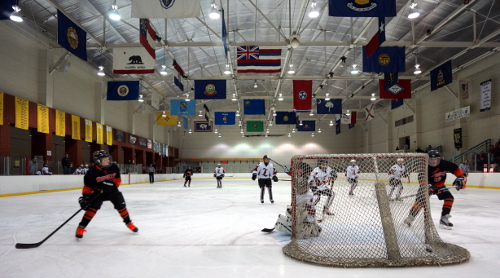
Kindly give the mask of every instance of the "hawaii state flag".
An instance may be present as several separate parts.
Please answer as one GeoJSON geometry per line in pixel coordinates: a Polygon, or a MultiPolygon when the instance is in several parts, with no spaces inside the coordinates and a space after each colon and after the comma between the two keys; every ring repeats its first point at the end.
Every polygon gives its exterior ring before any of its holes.
{"type": "Polygon", "coordinates": [[[365,54],[367,58],[371,57],[382,43],[386,41],[385,30],[385,17],[379,17],[378,20],[378,24],[371,25],[377,28],[375,30],[372,26],[372,28],[371,32],[373,35],[371,39],[366,46],[366,50],[365,54]]]}
{"type": "Polygon", "coordinates": [[[399,79],[397,83],[393,85],[386,90],[384,88],[385,84],[385,80],[379,80],[379,97],[382,99],[396,99],[411,98],[411,80],[409,79],[399,79]]]}
{"type": "Polygon", "coordinates": [[[154,59],[156,59],[156,55],[154,45],[155,47],[155,42],[158,38],[155,31],[151,25],[149,19],[145,18],[141,18],[140,21],[140,43],[145,47],[148,52],[153,58],[154,59]]]}
{"type": "Polygon", "coordinates": [[[237,73],[277,73],[281,71],[281,49],[274,47],[243,46],[237,46],[237,73]]]}
{"type": "Polygon", "coordinates": [[[296,112],[308,112],[312,110],[312,80],[293,80],[293,110],[296,112]]]}

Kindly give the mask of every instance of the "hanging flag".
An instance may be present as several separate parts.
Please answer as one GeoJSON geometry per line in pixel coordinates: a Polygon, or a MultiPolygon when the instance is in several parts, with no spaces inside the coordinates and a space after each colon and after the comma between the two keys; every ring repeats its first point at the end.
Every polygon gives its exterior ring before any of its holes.
{"type": "Polygon", "coordinates": [[[246,124],[247,129],[245,130],[248,132],[263,132],[264,130],[264,126],[263,121],[247,121],[246,124]]]}
{"type": "Polygon", "coordinates": [[[192,18],[200,16],[200,0],[184,0],[180,1],[170,0],[132,0],[131,15],[132,18],[192,18]]]}
{"type": "Polygon", "coordinates": [[[108,145],[112,145],[113,141],[113,134],[112,129],[113,131],[112,127],[108,126],[106,126],[106,144],[108,145]]]}
{"type": "Polygon", "coordinates": [[[385,17],[379,17],[378,20],[378,24],[377,22],[371,25],[375,27],[374,29],[372,26],[372,30],[368,36],[373,35],[372,37],[366,46],[366,58],[370,58],[375,52],[382,43],[386,41],[385,30],[385,17]]]}
{"type": "Polygon", "coordinates": [[[374,106],[376,104],[372,103],[370,104],[366,107],[365,108],[365,114],[366,112],[365,120],[368,121],[372,120],[373,119],[375,115],[374,106]]]}
{"type": "Polygon", "coordinates": [[[119,81],[117,82],[113,81],[109,81],[108,83],[107,96],[107,100],[137,100],[139,97],[139,81],[119,81]]]}
{"type": "Polygon", "coordinates": [[[398,72],[392,72],[388,73],[384,73],[384,90],[388,90],[392,87],[398,84],[399,76],[398,72]]]}
{"type": "Polygon", "coordinates": [[[184,86],[177,77],[174,76],[174,84],[178,86],[179,89],[183,92],[184,92],[184,86]]]}
{"type": "Polygon", "coordinates": [[[328,100],[322,99],[316,99],[317,110],[317,114],[341,114],[342,112],[342,99],[331,99],[327,101],[328,100]]]}
{"type": "Polygon", "coordinates": [[[92,142],[93,132],[92,133],[93,122],[91,120],[85,119],[84,121],[85,125],[84,130],[85,128],[85,138],[84,138],[86,142],[92,142]]]}
{"type": "Polygon", "coordinates": [[[71,138],[75,140],[81,140],[81,131],[80,124],[81,122],[80,117],[73,115],[71,115],[71,123],[72,133],[71,138]]]}
{"type": "Polygon", "coordinates": [[[189,129],[189,119],[185,116],[183,116],[183,128],[187,130],[189,129]]]}
{"type": "Polygon", "coordinates": [[[371,58],[366,58],[366,48],[367,47],[363,46],[363,72],[405,72],[405,47],[378,47],[376,51],[369,57],[371,58]]]}
{"type": "Polygon", "coordinates": [[[307,121],[302,121],[302,125],[300,125],[300,122],[296,125],[297,131],[307,131],[312,132],[310,131],[315,131],[315,121],[313,120],[309,120],[307,121]]]}
{"type": "Polygon", "coordinates": [[[212,129],[213,125],[211,121],[194,121],[194,131],[197,132],[212,132],[212,129]]]}
{"type": "Polygon", "coordinates": [[[223,7],[221,10],[222,24],[222,39],[224,47],[224,53],[227,60],[228,50],[229,52],[228,42],[226,25],[225,20],[225,15],[223,7]]]}
{"type": "Polygon", "coordinates": [[[14,12],[13,8],[11,7],[14,5],[18,5],[18,0],[2,0],[4,1],[0,1],[0,20],[10,20],[10,16],[12,12],[14,12]]]}
{"type": "Polygon", "coordinates": [[[488,80],[480,83],[480,93],[481,91],[480,100],[480,112],[489,111],[491,107],[491,94],[492,80],[490,79],[488,80]]]}
{"type": "Polygon", "coordinates": [[[430,71],[431,87],[431,91],[437,90],[438,89],[453,82],[452,71],[452,65],[451,60],[450,60],[430,71]]]}
{"type": "Polygon", "coordinates": [[[334,114],[334,116],[336,124],[340,124],[341,122],[341,114],[334,114]]]}
{"type": "Polygon", "coordinates": [[[265,115],[265,101],[262,99],[245,99],[244,101],[243,99],[244,109],[244,114],[247,115],[265,115]]]}
{"type": "Polygon", "coordinates": [[[276,124],[282,124],[287,125],[292,124],[296,124],[296,116],[295,112],[276,112],[276,114],[275,118],[276,124]]]}
{"type": "Polygon", "coordinates": [[[384,80],[379,80],[379,97],[382,99],[396,99],[411,98],[411,80],[409,79],[400,79],[396,84],[391,86],[388,90],[384,90],[384,80]]]}
{"type": "Polygon", "coordinates": [[[215,112],[215,125],[235,125],[235,112],[215,112]]]}
{"type": "Polygon", "coordinates": [[[391,101],[391,110],[395,109],[403,105],[404,103],[404,99],[394,99],[392,100],[391,101]]]}
{"type": "Polygon", "coordinates": [[[49,107],[46,106],[41,104],[37,104],[37,130],[38,132],[47,134],[50,133],[49,124],[49,107]]]}
{"type": "Polygon", "coordinates": [[[392,17],[396,16],[396,0],[329,0],[329,16],[348,17],[392,17]]]}
{"type": "Polygon", "coordinates": [[[195,114],[196,106],[196,100],[184,101],[186,100],[170,100],[170,114],[173,115],[193,115],[195,114]]]}
{"type": "Polygon", "coordinates": [[[341,125],[342,124],[338,123],[336,125],[336,135],[340,134],[341,132],[341,125]]]}
{"type": "Polygon", "coordinates": [[[99,123],[96,123],[96,143],[99,144],[103,144],[104,140],[104,132],[103,125],[99,123]]]}
{"type": "Polygon", "coordinates": [[[351,115],[342,114],[341,117],[341,124],[355,124],[356,122],[357,113],[358,112],[354,111],[349,114],[351,115]]]}
{"type": "Polygon", "coordinates": [[[169,112],[165,113],[167,117],[163,117],[163,113],[161,112],[157,112],[156,115],[156,124],[159,125],[177,125],[178,123],[178,116],[176,115],[171,115],[169,112]]]}
{"type": "Polygon", "coordinates": [[[141,47],[126,47],[122,48],[116,47],[113,50],[113,74],[141,74],[154,73],[155,65],[155,60],[148,52],[145,48],[141,47]]]}
{"type": "Polygon", "coordinates": [[[312,80],[293,80],[293,108],[295,112],[304,112],[312,110],[312,80]]]}
{"type": "Polygon", "coordinates": [[[277,49],[274,47],[245,46],[244,46],[237,46],[237,73],[276,73],[281,72],[281,49],[277,49]]]}
{"type": "Polygon", "coordinates": [[[86,42],[86,32],[62,13],[58,9],[57,13],[58,27],[58,43],[67,50],[76,56],[85,61],[87,61],[86,42]]]}
{"type": "Polygon", "coordinates": [[[65,120],[66,116],[66,113],[62,111],[58,110],[55,110],[55,135],[60,136],[65,136],[66,134],[66,128],[65,130],[66,124],[65,120]]]}
{"type": "Polygon", "coordinates": [[[140,21],[140,42],[152,57],[154,59],[156,59],[155,46],[155,41],[158,40],[157,34],[150,23],[149,19],[145,18],[141,18],[140,21]]]}
{"type": "Polygon", "coordinates": [[[187,77],[184,72],[182,68],[180,66],[176,61],[174,58],[173,65],[171,66],[173,66],[175,70],[179,73],[181,77],[186,78],[187,78],[187,77]]]}
{"type": "Polygon", "coordinates": [[[151,91],[151,106],[157,110],[159,110],[160,102],[160,100],[161,96],[155,91],[151,91]]]}
{"type": "Polygon", "coordinates": [[[226,80],[195,80],[195,99],[226,99],[226,80]]]}
{"type": "Polygon", "coordinates": [[[208,120],[209,122],[209,109],[207,105],[205,103],[203,106],[205,111],[204,116],[207,122],[208,120]]]}

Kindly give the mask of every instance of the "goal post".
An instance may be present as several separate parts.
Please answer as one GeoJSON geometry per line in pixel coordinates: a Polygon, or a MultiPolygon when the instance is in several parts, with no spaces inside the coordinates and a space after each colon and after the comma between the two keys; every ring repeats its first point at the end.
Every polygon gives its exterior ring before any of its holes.
{"type": "Polygon", "coordinates": [[[283,252],[288,256],[301,261],[328,266],[349,267],[390,267],[458,264],[468,260],[471,254],[462,247],[441,241],[432,219],[427,188],[427,153],[378,153],[376,154],[322,154],[293,156],[291,164],[292,184],[292,235],[291,242],[283,248],[283,252]],[[322,172],[331,172],[332,179],[321,187],[316,188],[309,174],[317,167],[325,167],[325,160],[328,166],[322,172]],[[389,179],[390,170],[401,157],[405,170],[397,179],[389,179]],[[359,168],[358,179],[352,179],[346,176],[346,168],[352,164],[359,168]],[[405,223],[411,211],[414,217],[409,225],[405,223]],[[310,201],[304,202],[304,197],[310,201]]]}

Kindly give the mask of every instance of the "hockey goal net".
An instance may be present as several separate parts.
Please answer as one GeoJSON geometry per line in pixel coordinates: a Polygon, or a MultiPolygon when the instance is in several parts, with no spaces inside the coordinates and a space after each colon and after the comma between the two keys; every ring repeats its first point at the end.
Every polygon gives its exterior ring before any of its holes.
{"type": "Polygon", "coordinates": [[[426,178],[420,184],[418,178],[427,176],[427,154],[413,153],[395,154],[391,153],[383,154],[338,154],[293,156],[292,161],[292,206],[290,212],[292,220],[292,241],[283,248],[284,254],[301,261],[323,265],[345,267],[379,267],[441,265],[463,263],[471,257],[467,250],[459,246],[441,241],[432,219],[426,178]],[[332,173],[332,182],[327,183],[322,187],[311,186],[311,171],[326,161],[332,173]],[[401,192],[397,186],[390,197],[389,172],[391,167],[397,163],[397,159],[403,159],[406,171],[401,176],[401,192]],[[418,197],[421,210],[409,226],[405,221],[418,197]],[[357,179],[348,179],[345,174],[347,167],[352,164],[353,159],[360,171],[357,179]],[[333,199],[328,211],[324,209],[331,195],[333,199]],[[308,202],[299,201],[304,196],[308,196],[308,202]],[[425,190],[419,190],[420,186],[425,186],[425,190]],[[325,190],[310,190],[322,188],[325,190]]]}

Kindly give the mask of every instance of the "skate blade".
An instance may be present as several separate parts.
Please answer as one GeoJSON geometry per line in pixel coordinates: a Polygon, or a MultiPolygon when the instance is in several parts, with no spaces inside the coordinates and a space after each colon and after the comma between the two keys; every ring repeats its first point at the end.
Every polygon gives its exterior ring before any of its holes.
{"type": "Polygon", "coordinates": [[[453,227],[448,226],[441,224],[440,223],[440,227],[443,229],[448,230],[452,230],[453,227]]]}

